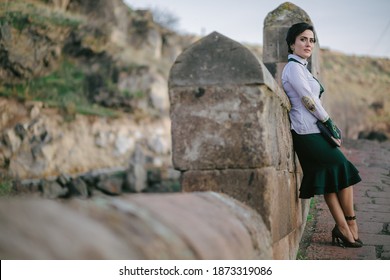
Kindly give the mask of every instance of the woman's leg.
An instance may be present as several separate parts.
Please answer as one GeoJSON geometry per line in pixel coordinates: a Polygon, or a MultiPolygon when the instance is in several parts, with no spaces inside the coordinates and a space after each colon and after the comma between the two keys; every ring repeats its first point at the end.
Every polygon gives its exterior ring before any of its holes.
{"type": "MultiPolygon", "coordinates": [[[[337,194],[340,204],[345,216],[353,217],[355,214],[353,206],[353,189],[350,185],[350,187],[343,189],[337,194]]],[[[347,223],[352,233],[355,240],[358,239],[358,228],[356,220],[347,220],[347,223]]]]}
{"type": "Polygon", "coordinates": [[[328,194],[324,194],[324,197],[330,211],[338,227],[342,234],[346,237],[349,242],[353,243],[355,242],[354,237],[346,221],[344,212],[340,204],[339,198],[338,197],[336,193],[330,193],[328,194]]]}

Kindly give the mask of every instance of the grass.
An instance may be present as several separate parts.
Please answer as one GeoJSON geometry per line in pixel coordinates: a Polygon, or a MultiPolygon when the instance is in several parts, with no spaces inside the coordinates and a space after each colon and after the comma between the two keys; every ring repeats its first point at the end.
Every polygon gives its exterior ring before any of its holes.
{"type": "Polygon", "coordinates": [[[15,98],[22,101],[30,100],[43,102],[50,107],[59,107],[68,117],[78,113],[86,115],[96,115],[101,116],[116,117],[119,113],[116,111],[93,104],[88,100],[85,85],[85,74],[80,68],[69,60],[64,59],[57,70],[46,76],[32,79],[20,84],[13,85],[9,84],[6,84],[0,87],[0,95],[15,98]]]}
{"type": "Polygon", "coordinates": [[[0,174],[0,197],[4,197],[9,196],[12,192],[12,180],[0,174]]]}
{"type": "Polygon", "coordinates": [[[311,238],[312,235],[315,222],[316,210],[316,205],[317,201],[315,197],[313,197],[310,202],[310,206],[308,215],[306,221],[306,225],[300,242],[298,251],[297,253],[296,260],[305,260],[307,259],[306,252],[307,249],[310,244],[311,238]]]}
{"type": "MultiPolygon", "coordinates": [[[[43,77],[34,77],[17,84],[11,84],[5,80],[0,85],[0,95],[24,101],[28,100],[44,102],[47,106],[60,108],[67,120],[72,120],[76,113],[87,115],[93,115],[107,117],[116,117],[120,115],[120,111],[95,104],[89,95],[88,83],[85,70],[79,65],[69,59],[63,57],[57,70],[43,77]]],[[[47,30],[56,31],[65,28],[75,29],[81,24],[85,23],[85,19],[80,16],[56,9],[53,9],[42,3],[18,0],[12,0],[0,3],[0,28],[5,25],[10,26],[15,30],[22,32],[26,29],[38,28],[42,34],[47,30]]],[[[142,99],[147,97],[142,91],[132,92],[126,90],[120,91],[117,84],[112,82],[110,73],[103,73],[104,79],[101,86],[117,96],[122,96],[128,99],[142,99]]],[[[92,33],[91,36],[83,39],[88,41],[88,46],[96,45],[103,46],[99,41],[94,42],[95,37],[92,33]]]]}
{"type": "Polygon", "coordinates": [[[345,133],[345,138],[357,138],[359,132],[363,130],[374,130],[381,131],[390,125],[388,112],[390,108],[390,104],[387,100],[390,93],[390,60],[355,56],[349,56],[328,51],[323,50],[320,57],[322,70],[321,80],[325,86],[325,92],[323,102],[325,108],[332,118],[345,133]],[[370,105],[379,102],[383,102],[384,106],[383,110],[377,112],[372,109],[370,105]]]}
{"type": "Polygon", "coordinates": [[[84,21],[81,18],[75,17],[60,11],[54,11],[42,5],[35,3],[25,3],[25,1],[16,0],[12,0],[5,3],[0,3],[0,25],[8,24],[12,26],[17,30],[21,31],[30,26],[36,26],[45,29],[50,25],[53,25],[59,27],[76,27],[84,21]]]}
{"type": "Polygon", "coordinates": [[[316,202],[315,198],[312,198],[310,201],[310,208],[307,218],[307,220],[305,221],[309,222],[313,221],[315,213],[313,212],[315,211],[310,211],[315,209],[315,207],[316,202]]]}
{"type": "MultiPolygon", "coordinates": [[[[21,101],[31,100],[36,101],[40,101],[51,107],[58,107],[64,112],[67,119],[71,118],[77,113],[91,115],[114,117],[119,115],[119,112],[93,104],[88,100],[85,85],[85,74],[76,64],[69,60],[63,59],[60,63],[59,68],[55,71],[46,76],[31,78],[18,84],[11,84],[4,80],[0,86],[0,95],[17,99],[21,101]]],[[[80,17],[59,10],[55,10],[37,2],[33,2],[18,0],[13,0],[0,3],[0,28],[5,25],[9,25],[20,32],[27,28],[35,27],[43,30],[47,30],[53,27],[68,28],[77,28],[84,20],[80,17]]]]}

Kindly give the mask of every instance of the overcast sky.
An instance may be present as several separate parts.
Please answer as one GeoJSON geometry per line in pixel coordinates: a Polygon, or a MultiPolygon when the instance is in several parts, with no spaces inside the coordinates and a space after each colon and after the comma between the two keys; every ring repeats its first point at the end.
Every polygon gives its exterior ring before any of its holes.
{"type": "MultiPolygon", "coordinates": [[[[321,47],[325,47],[351,55],[377,56],[390,58],[390,0],[292,0],[290,1],[307,12],[313,22],[316,29],[321,47]]],[[[157,0],[125,0],[132,8],[145,8],[156,7],[160,10],[169,12],[179,18],[178,28],[181,32],[193,34],[206,35],[215,30],[236,41],[263,45],[263,23],[267,14],[286,1],[278,0],[157,0]]]]}

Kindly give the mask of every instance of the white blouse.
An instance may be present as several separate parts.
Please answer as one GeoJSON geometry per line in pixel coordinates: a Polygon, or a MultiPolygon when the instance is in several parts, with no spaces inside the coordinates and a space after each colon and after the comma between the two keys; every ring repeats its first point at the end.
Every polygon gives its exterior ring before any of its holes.
{"type": "Polygon", "coordinates": [[[299,62],[289,61],[284,68],[282,74],[282,84],[291,104],[291,111],[289,112],[291,124],[291,129],[295,130],[296,133],[303,134],[320,133],[320,132],[316,124],[317,120],[325,121],[330,117],[323,107],[319,98],[320,94],[320,85],[307,68],[307,61],[296,55],[291,54],[287,57],[297,60],[299,62]]]}

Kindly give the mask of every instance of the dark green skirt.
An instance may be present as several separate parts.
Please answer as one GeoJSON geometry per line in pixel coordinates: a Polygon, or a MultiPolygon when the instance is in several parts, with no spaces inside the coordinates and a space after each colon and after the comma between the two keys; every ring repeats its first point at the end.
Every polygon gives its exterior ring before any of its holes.
{"type": "Polygon", "coordinates": [[[320,133],[312,134],[299,135],[292,129],[293,144],[303,171],[303,176],[301,184],[299,198],[310,198],[316,195],[331,193],[336,193],[343,189],[362,181],[358,173],[360,173],[353,164],[349,162],[339,148],[331,146],[323,137],[320,133]]]}

